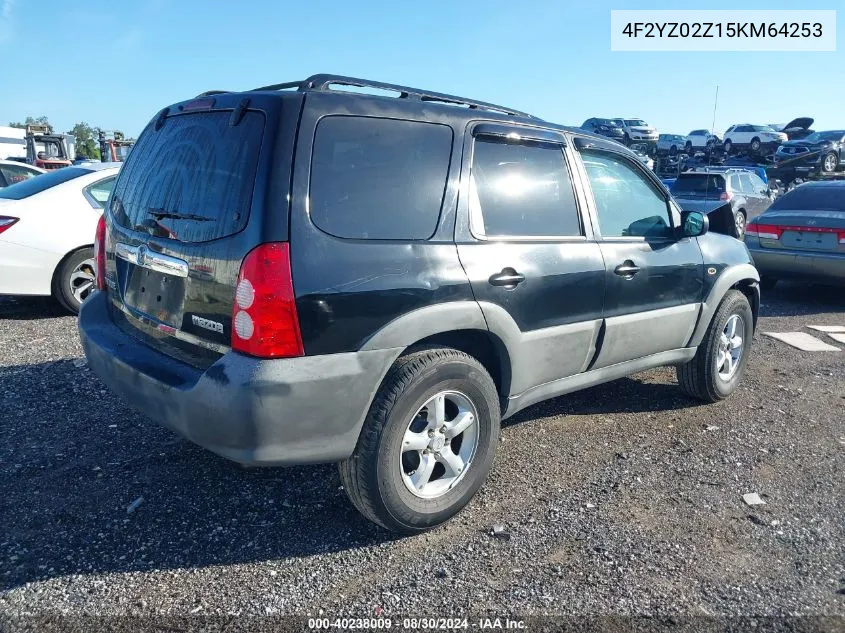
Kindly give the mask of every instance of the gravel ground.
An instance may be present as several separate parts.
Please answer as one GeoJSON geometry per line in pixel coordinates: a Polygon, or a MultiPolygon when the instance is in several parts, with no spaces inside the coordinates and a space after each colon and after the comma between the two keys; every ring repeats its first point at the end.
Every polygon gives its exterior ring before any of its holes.
{"type": "MultiPolygon", "coordinates": [[[[669,617],[744,616],[837,616],[827,625],[845,624],[845,353],[805,353],[758,334],[742,388],[726,402],[705,407],[683,396],[671,369],[651,371],[532,407],[506,423],[491,479],[468,508],[452,522],[423,536],[397,539],[362,519],[346,500],[334,466],[246,470],[198,448],[146,420],[110,394],[84,365],[73,317],[63,316],[50,300],[0,300],[0,585],[0,614],[243,615],[290,614],[418,615],[549,614],[669,617]],[[767,505],[748,507],[741,499],[746,492],[758,492],[767,505]]],[[[845,324],[845,293],[826,289],[783,284],[765,296],[760,330],[799,331],[809,324],[845,324]]]]}

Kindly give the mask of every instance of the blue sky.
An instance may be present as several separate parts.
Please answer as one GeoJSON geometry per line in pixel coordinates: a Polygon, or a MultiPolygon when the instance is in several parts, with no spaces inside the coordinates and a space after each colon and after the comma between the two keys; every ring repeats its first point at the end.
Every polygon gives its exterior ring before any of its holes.
{"type": "MultiPolygon", "coordinates": [[[[118,2],[111,0],[0,0],[0,57],[2,64],[0,123],[45,114],[63,132],[79,121],[136,135],[159,108],[209,89],[242,89],[301,78],[323,71],[401,83],[508,105],[555,122],[578,125],[589,116],[641,116],[664,132],[683,133],[712,124],[715,86],[720,85],[716,127],[718,133],[735,122],[783,123],[796,116],[814,116],[817,129],[845,128],[845,42],[833,53],[631,53],[610,51],[609,25],[610,9],[727,8],[760,9],[797,9],[802,3],[768,0],[685,2],[537,0],[516,1],[431,0],[426,3],[264,0],[137,0],[118,2]]],[[[805,8],[836,10],[842,1],[810,0],[805,8]]],[[[844,7],[837,16],[837,30],[843,34],[844,7]]]]}

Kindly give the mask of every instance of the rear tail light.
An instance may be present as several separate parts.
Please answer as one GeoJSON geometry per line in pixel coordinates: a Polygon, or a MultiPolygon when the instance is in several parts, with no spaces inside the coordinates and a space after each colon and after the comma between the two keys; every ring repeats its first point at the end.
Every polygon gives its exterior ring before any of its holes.
{"type": "Polygon", "coordinates": [[[105,218],[101,215],[98,222],[95,235],[94,251],[95,259],[95,277],[98,290],[106,290],[105,256],[106,248],[105,242],[106,236],[105,218]]]}
{"type": "Polygon", "coordinates": [[[12,226],[19,221],[19,218],[7,216],[0,216],[0,235],[7,230],[12,226]]]}
{"type": "Polygon", "coordinates": [[[752,221],[746,228],[746,235],[765,239],[779,240],[783,232],[784,228],[779,226],[762,224],[758,224],[752,221]]]}
{"type": "Polygon", "coordinates": [[[724,201],[728,201],[731,200],[733,196],[730,192],[722,192],[719,199],[724,201]]]}
{"type": "Polygon", "coordinates": [[[250,251],[242,262],[237,283],[232,317],[232,349],[252,356],[264,358],[280,358],[302,356],[304,352],[301,337],[292,282],[288,243],[277,242],[263,244],[250,251]]]}

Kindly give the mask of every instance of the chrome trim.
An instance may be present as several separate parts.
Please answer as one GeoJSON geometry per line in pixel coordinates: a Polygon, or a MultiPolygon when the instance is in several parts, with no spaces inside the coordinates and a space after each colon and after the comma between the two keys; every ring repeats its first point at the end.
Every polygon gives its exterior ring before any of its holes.
{"type": "Polygon", "coordinates": [[[189,274],[189,265],[184,260],[152,251],[146,245],[132,246],[122,243],[117,243],[115,247],[115,255],[128,262],[157,272],[174,276],[187,278],[189,274]]]}
{"type": "Polygon", "coordinates": [[[122,305],[111,296],[111,302],[113,306],[121,310],[124,314],[147,325],[156,329],[157,331],[168,334],[179,340],[192,344],[223,354],[225,354],[231,351],[231,347],[209,341],[162,323],[153,318],[138,311],[132,309],[128,306],[122,305]]]}

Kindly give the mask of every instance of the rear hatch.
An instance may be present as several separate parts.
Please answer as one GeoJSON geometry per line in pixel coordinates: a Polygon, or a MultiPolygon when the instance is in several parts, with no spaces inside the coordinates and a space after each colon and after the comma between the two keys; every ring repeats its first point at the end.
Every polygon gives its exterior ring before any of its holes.
{"type": "Polygon", "coordinates": [[[296,94],[243,93],[201,98],[166,109],[144,130],[123,166],[107,207],[106,283],[114,322],[124,331],[159,351],[198,367],[207,367],[229,349],[235,288],[241,261],[260,242],[287,240],[288,199],[293,145],[302,97],[296,94]]]}
{"type": "Polygon", "coordinates": [[[671,192],[684,210],[706,212],[706,209],[712,208],[712,201],[727,200],[726,183],[724,175],[713,173],[697,173],[687,172],[680,174],[671,187],[671,192]]]}
{"type": "Polygon", "coordinates": [[[799,187],[780,198],[763,214],[757,218],[749,227],[749,234],[758,236],[761,248],[836,254],[840,253],[845,254],[845,187],[834,185],[821,185],[812,184],[799,187]]]}

